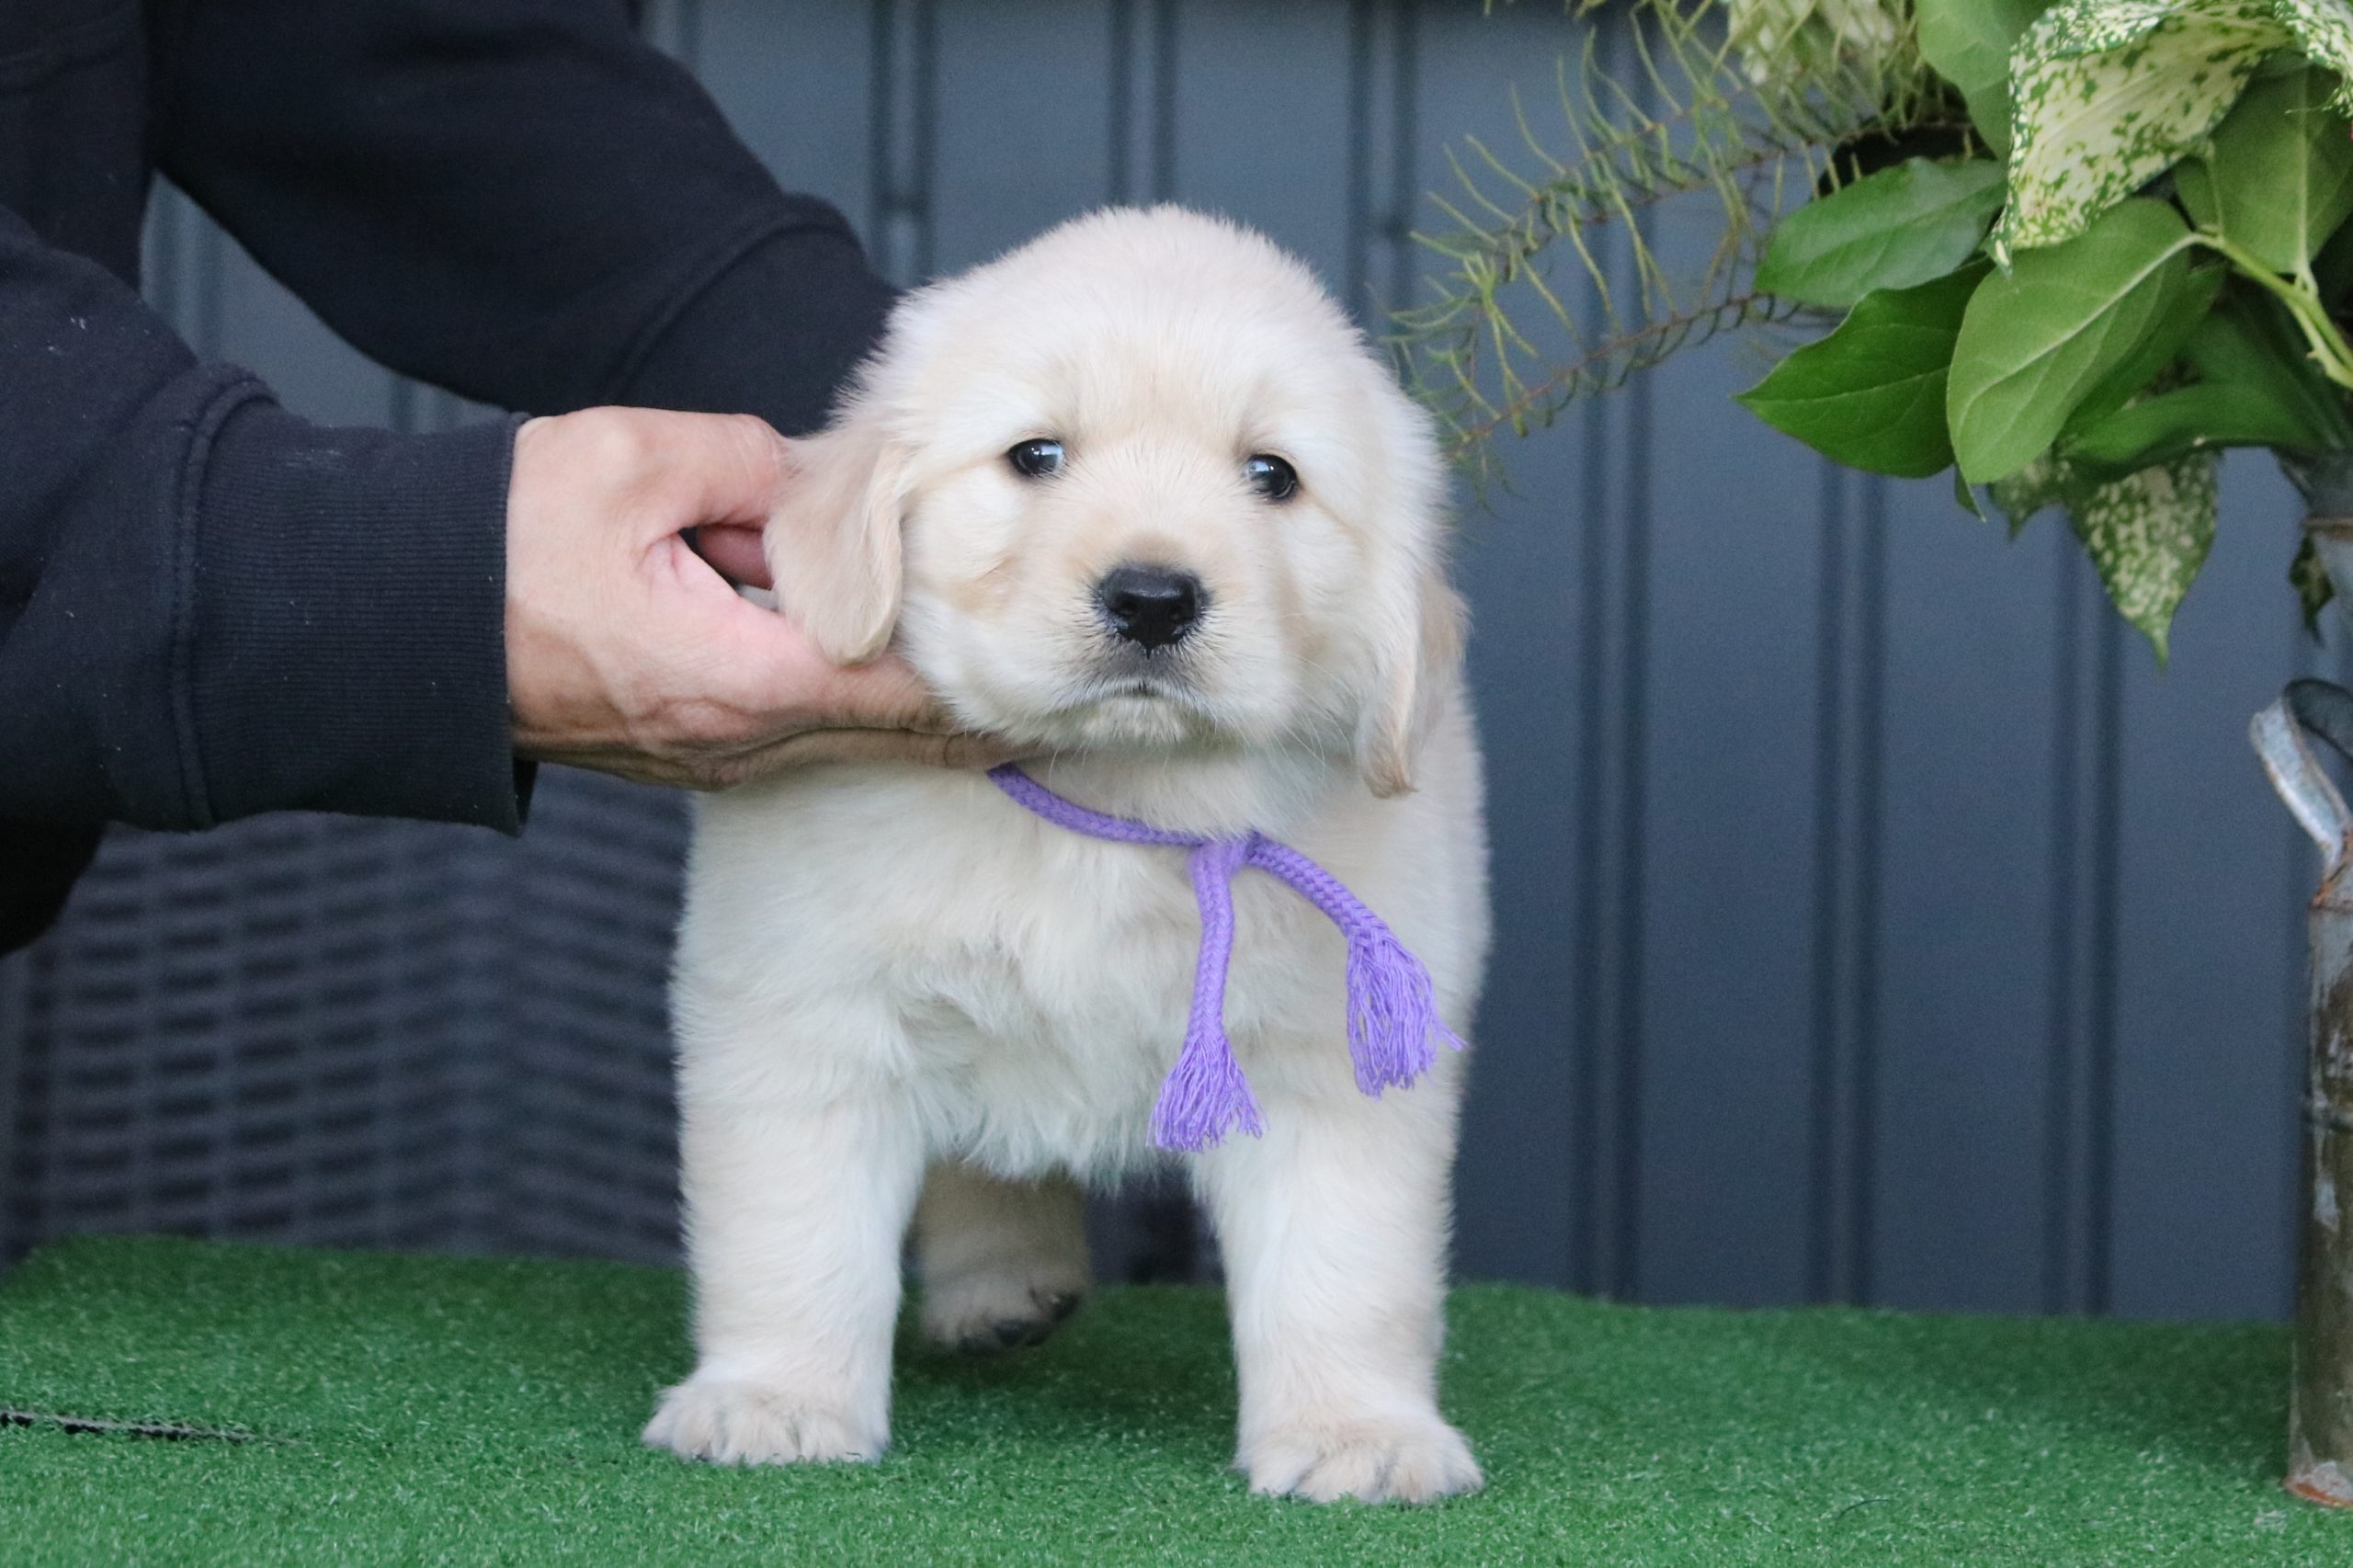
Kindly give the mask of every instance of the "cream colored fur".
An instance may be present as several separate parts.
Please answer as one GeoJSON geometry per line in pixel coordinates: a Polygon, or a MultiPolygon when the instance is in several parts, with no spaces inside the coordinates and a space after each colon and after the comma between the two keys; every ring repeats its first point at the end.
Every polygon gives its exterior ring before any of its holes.
{"type": "MultiPolygon", "coordinates": [[[[1431,429],[1309,273],[1262,238],[1219,221],[1165,209],[1101,212],[907,300],[768,538],[786,605],[841,658],[868,657],[892,638],[966,722],[1036,747],[1038,778],[1082,804],[1188,831],[1264,830],[1319,859],[1390,922],[1433,974],[1444,1017],[1467,1030],[1488,942],[1479,756],[1459,681],[1460,608],[1442,573],[1442,472],[1431,429]],[[1092,594],[1104,571],[1134,561],[1198,572],[1211,597],[1171,677],[1138,687],[1124,676],[1092,594]],[[1301,494],[1279,504],[1247,487],[1242,463],[1260,451],[1295,464],[1301,494]],[[1026,480],[1006,460],[1017,442],[1051,436],[1067,444],[1063,473],[1026,480]]],[[[664,1398],[646,1439],[690,1456],[743,1463],[873,1458],[884,1449],[903,1240],[913,1221],[926,1332],[967,1347],[1040,1337],[1087,1282],[1078,1189],[1170,1162],[1147,1144],[1146,1119],[1182,1037],[1199,926],[1181,852],[1099,843],[1031,818],[979,776],[876,765],[815,769],[706,800],[694,844],[674,991],[699,1367],[664,1398]]],[[[1461,1059],[1375,1102],[1354,1087],[1345,1037],[1343,944],[1323,918],[1263,873],[1243,872],[1226,1020],[1267,1128],[1177,1161],[1210,1210],[1223,1252],[1242,1393],[1238,1462],[1259,1491],[1417,1501],[1478,1486],[1481,1473],[1435,1398],[1461,1059]]]]}

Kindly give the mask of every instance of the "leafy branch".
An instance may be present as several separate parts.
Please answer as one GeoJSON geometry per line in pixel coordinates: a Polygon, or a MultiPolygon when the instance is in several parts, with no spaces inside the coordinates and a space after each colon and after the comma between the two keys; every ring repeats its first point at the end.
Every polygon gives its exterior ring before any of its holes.
{"type": "Polygon", "coordinates": [[[2285,307],[2305,339],[2313,364],[2327,379],[2338,386],[2353,391],[2353,349],[2322,300],[2307,266],[2299,278],[2283,278],[2244,247],[2220,232],[2200,231],[2193,238],[2222,256],[2239,274],[2277,298],[2285,307]]]}
{"type": "MultiPolygon", "coordinates": [[[[2301,472],[2302,455],[2353,452],[2353,0],[1628,0],[1559,72],[1560,129],[1540,133],[1516,102],[1517,163],[1473,141],[1454,165],[1459,192],[1438,205],[1454,228],[1423,241],[1448,264],[1428,304],[1398,317],[1400,347],[1418,391],[1483,478],[1500,432],[1524,433],[1720,331],[1816,310],[1836,318],[1832,332],[1795,348],[1738,401],[1760,418],[1845,466],[1908,478],[1948,472],[1971,512],[1984,485],[2017,527],[2046,505],[2063,506],[2117,606],[2164,656],[2173,614],[2201,568],[2215,530],[2215,457],[2225,447],[2268,447],[2301,472]],[[1705,256],[1676,269],[1652,244],[1665,210],[1688,200],[1715,224],[1705,256]]],[[[2328,591],[2306,551],[2290,572],[2308,617],[2328,591]]]]}
{"type": "Polygon", "coordinates": [[[1444,422],[1454,455],[1484,457],[1493,435],[1546,426],[1565,408],[1726,329],[1788,317],[1795,307],[1754,289],[1755,269],[1777,213],[1841,175],[1839,153],[1870,134],[1890,139],[1928,126],[1958,127],[1951,102],[1919,68],[1907,37],[1895,32],[1871,51],[1845,51],[1801,35],[1777,40],[1791,55],[1788,71],[1754,70],[1755,38],[1727,26],[1717,0],[1636,0],[1609,28],[1590,31],[1574,65],[1564,57],[1555,76],[1560,122],[1549,146],[1514,95],[1519,165],[1476,139],[1452,163],[1459,193],[1436,202],[1454,228],[1415,236],[1448,264],[1428,304],[1400,313],[1396,341],[1415,389],[1444,422]],[[1724,222],[1711,255],[1680,273],[1663,261],[1647,233],[1652,210],[1680,198],[1713,200],[1724,222]]]}

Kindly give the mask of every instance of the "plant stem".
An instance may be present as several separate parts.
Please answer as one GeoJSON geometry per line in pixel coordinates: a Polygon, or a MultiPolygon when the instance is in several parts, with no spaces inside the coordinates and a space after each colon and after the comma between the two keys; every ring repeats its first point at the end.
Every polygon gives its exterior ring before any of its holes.
{"type": "Polygon", "coordinates": [[[2339,386],[2353,391],[2353,350],[2326,312],[2315,288],[2302,279],[2291,280],[2282,277],[2228,238],[2217,233],[2200,231],[2192,237],[2225,258],[2234,269],[2282,301],[2301,329],[2324,375],[2339,386]]]}

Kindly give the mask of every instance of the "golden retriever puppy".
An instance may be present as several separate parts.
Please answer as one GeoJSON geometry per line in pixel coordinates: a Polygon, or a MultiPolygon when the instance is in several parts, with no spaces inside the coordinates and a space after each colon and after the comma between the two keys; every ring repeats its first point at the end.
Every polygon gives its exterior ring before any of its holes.
{"type": "Polygon", "coordinates": [[[1436,1403],[1461,1058],[1413,1026],[1390,1044],[1418,1062],[1368,1062],[1363,1035],[1417,995],[1448,1025],[1469,1027],[1488,942],[1480,762],[1459,676],[1461,607],[1443,573],[1443,469],[1431,427],[1303,265],[1231,222],[1165,208],[1096,213],[904,301],[767,536],[785,605],[841,661],[870,657],[892,639],[966,722],[1029,747],[1028,780],[891,765],[826,767],[709,797],[700,807],[675,975],[683,1165],[699,1366],[661,1401],[647,1442],[722,1463],[873,1459],[885,1449],[903,1243],[912,1223],[924,1331],[951,1347],[992,1348],[1042,1339],[1087,1288],[1081,1188],[1176,1162],[1211,1214],[1225,1264],[1241,1390],[1238,1464],[1260,1492],[1418,1501],[1478,1487],[1482,1472],[1436,1403]],[[1049,816],[1103,812],[1160,836],[1116,842],[1049,816]],[[1381,924],[1424,968],[1380,969],[1381,924]],[[1311,875],[1319,867],[1377,916],[1370,924],[1311,875]]]}

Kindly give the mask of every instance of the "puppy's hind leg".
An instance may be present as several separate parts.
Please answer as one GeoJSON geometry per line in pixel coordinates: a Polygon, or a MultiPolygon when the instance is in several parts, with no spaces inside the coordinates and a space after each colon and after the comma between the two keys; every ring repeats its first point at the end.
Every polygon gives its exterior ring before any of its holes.
{"type": "Polygon", "coordinates": [[[1089,1285],[1089,1265],[1083,1222],[1083,1192],[1063,1176],[1021,1183],[995,1178],[959,1160],[934,1165],[925,1181],[915,1219],[915,1262],[922,1285],[921,1323],[927,1338],[953,1349],[986,1353],[1041,1343],[1079,1305],[1089,1285]]]}

